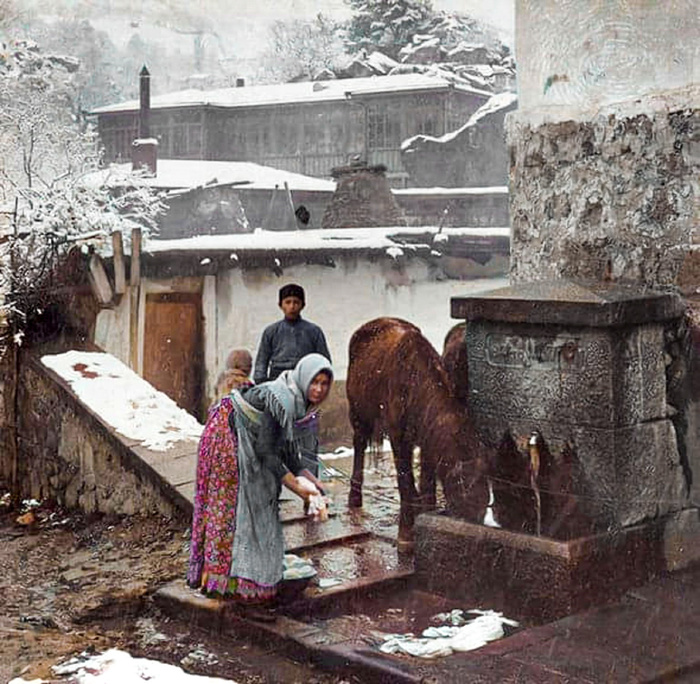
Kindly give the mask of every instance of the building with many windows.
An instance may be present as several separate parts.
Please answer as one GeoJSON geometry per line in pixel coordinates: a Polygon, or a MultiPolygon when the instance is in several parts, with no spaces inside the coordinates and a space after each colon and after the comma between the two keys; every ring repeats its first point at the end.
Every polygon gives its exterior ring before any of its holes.
{"type": "MultiPolygon", "coordinates": [[[[492,94],[444,78],[420,74],[398,75],[219,89],[210,91],[187,90],[149,98],[148,134],[159,141],[159,154],[162,158],[249,161],[311,176],[328,177],[333,167],[342,166],[355,159],[366,160],[369,165],[385,165],[391,186],[402,187],[408,184],[408,176],[401,160],[401,142],[417,134],[438,136],[460,127],[492,94]]],[[[108,162],[130,160],[132,142],[139,134],[140,101],[130,101],[93,110],[108,162]]]]}

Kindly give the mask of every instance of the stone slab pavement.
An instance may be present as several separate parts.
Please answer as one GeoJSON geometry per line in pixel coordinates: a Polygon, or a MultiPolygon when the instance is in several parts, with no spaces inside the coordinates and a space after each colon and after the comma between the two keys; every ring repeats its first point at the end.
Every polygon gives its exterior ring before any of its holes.
{"type": "Polygon", "coordinates": [[[511,682],[541,684],[572,682],[596,684],[603,682],[700,682],[700,567],[667,575],[628,593],[617,603],[594,609],[541,626],[521,629],[512,635],[473,651],[428,661],[404,656],[385,655],[367,645],[361,638],[334,633],[324,620],[315,620],[311,611],[302,619],[280,614],[274,623],[256,622],[226,610],[218,601],[204,598],[178,581],[162,587],[155,599],[166,610],[207,628],[275,644],[280,651],[295,659],[311,661],[322,667],[354,674],[366,682],[431,684],[473,682],[511,682]]]}
{"type": "MultiPolygon", "coordinates": [[[[332,671],[357,675],[362,682],[439,684],[453,682],[509,682],[546,684],[564,682],[700,682],[700,565],[661,576],[647,584],[629,591],[617,602],[539,626],[524,626],[511,635],[471,652],[430,660],[382,654],[372,637],[380,611],[371,609],[383,600],[385,606],[406,606],[406,595],[414,603],[439,606],[439,597],[423,592],[416,582],[411,558],[397,553],[395,546],[397,505],[390,500],[392,472],[371,474],[364,510],[352,512],[346,508],[347,483],[336,481],[328,484],[334,499],[334,517],[322,525],[304,519],[299,500],[282,501],[283,527],[289,550],[312,559],[320,577],[337,578],[339,583],[324,589],[310,587],[291,604],[280,609],[276,622],[257,622],[202,596],[178,580],[161,588],[154,599],[172,616],[215,631],[272,644],[291,659],[313,662],[332,671]]],[[[429,606],[430,615],[439,611],[429,606]]]]}

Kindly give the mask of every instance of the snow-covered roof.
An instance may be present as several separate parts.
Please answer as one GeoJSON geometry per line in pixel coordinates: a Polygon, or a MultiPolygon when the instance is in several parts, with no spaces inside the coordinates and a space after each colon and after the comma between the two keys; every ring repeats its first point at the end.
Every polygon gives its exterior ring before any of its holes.
{"type": "MultiPolygon", "coordinates": [[[[307,176],[249,162],[167,159],[159,159],[157,163],[157,174],[153,177],[143,177],[142,182],[147,185],[158,189],[171,190],[187,189],[204,186],[235,184],[246,189],[266,189],[283,188],[285,181],[291,191],[315,191],[334,192],[336,185],[335,181],[307,176]]],[[[86,183],[100,185],[121,184],[131,169],[130,163],[112,165],[86,177],[86,183]]]]}
{"type": "Polygon", "coordinates": [[[399,63],[381,52],[377,51],[373,51],[364,61],[372,68],[381,73],[386,73],[392,69],[399,65],[399,63]]]}
{"type": "Polygon", "coordinates": [[[69,351],[55,355],[46,355],[41,358],[42,364],[56,373],[68,384],[75,395],[105,423],[111,426],[125,438],[139,442],[146,448],[156,451],[166,451],[178,443],[188,443],[196,446],[203,427],[193,416],[180,407],[169,397],[156,389],[115,357],[109,354],[100,352],[69,351]]]}
{"type": "Polygon", "coordinates": [[[392,189],[392,194],[406,197],[432,195],[430,196],[442,196],[457,197],[472,196],[495,195],[507,195],[509,191],[508,186],[487,186],[483,187],[416,187],[392,189]]]}
{"type": "MultiPolygon", "coordinates": [[[[143,253],[153,255],[178,252],[208,253],[213,257],[223,253],[234,260],[246,252],[264,252],[268,254],[313,251],[385,251],[390,257],[396,253],[386,250],[407,246],[411,250],[431,248],[431,241],[416,242],[415,238],[438,233],[438,227],[394,227],[287,231],[273,231],[257,230],[253,233],[218,235],[204,235],[188,238],[166,240],[150,239],[144,243],[143,253]]],[[[440,231],[443,236],[453,237],[510,237],[510,227],[491,228],[472,228],[444,228],[440,231]]]]}
{"type": "Polygon", "coordinates": [[[476,111],[472,115],[464,125],[439,137],[420,135],[413,136],[403,141],[401,145],[401,150],[406,150],[412,146],[414,142],[419,140],[423,142],[440,143],[446,143],[450,142],[456,138],[466,130],[476,125],[480,120],[512,105],[517,101],[517,94],[510,92],[503,92],[493,96],[476,111]]]}
{"type": "MultiPolygon", "coordinates": [[[[227,108],[322,102],[343,100],[348,98],[399,92],[441,90],[452,89],[489,98],[492,94],[457,82],[453,83],[444,78],[422,74],[401,74],[390,76],[375,76],[360,78],[238,87],[209,90],[190,89],[151,97],[150,109],[172,108],[207,105],[227,108]]],[[[136,111],[140,108],[138,99],[97,108],[90,113],[97,114],[136,111]]]]}
{"type": "Polygon", "coordinates": [[[517,101],[517,94],[512,92],[503,92],[493,96],[473,114],[467,122],[464,127],[465,128],[475,125],[481,119],[503,109],[509,107],[517,101]]]}

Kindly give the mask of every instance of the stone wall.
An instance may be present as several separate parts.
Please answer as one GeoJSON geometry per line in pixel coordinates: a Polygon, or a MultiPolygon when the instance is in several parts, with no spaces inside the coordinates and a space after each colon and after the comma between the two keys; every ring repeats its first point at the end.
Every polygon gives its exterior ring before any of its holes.
{"type": "Polygon", "coordinates": [[[8,488],[12,486],[14,478],[15,461],[14,440],[14,427],[15,423],[14,408],[14,378],[15,346],[10,346],[0,353],[0,479],[8,488]]]}
{"type": "Polygon", "coordinates": [[[167,516],[180,515],[188,506],[187,502],[166,491],[158,477],[149,471],[119,438],[110,432],[42,367],[38,358],[27,358],[22,365],[19,392],[19,480],[22,498],[52,499],[69,508],[79,508],[88,513],[147,514],[157,512],[167,516]]]}
{"type": "MultiPolygon", "coordinates": [[[[510,225],[508,210],[508,190],[506,186],[447,190],[431,188],[426,189],[410,188],[394,190],[394,197],[405,214],[408,226],[481,227],[506,227],[510,225]]],[[[505,154],[505,143],[501,143],[505,154]]],[[[506,165],[503,176],[507,175],[506,165]]]]}
{"type": "Polygon", "coordinates": [[[513,120],[508,132],[511,161],[512,280],[516,282],[561,277],[638,282],[647,286],[665,287],[674,285],[690,245],[697,236],[700,189],[700,109],[627,115],[612,115],[587,121],[568,121],[534,126],[513,120]]]}

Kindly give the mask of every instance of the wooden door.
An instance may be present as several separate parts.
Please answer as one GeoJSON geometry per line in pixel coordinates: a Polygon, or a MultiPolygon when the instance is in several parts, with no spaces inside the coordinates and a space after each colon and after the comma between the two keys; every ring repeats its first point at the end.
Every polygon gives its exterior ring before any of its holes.
{"type": "Polygon", "coordinates": [[[147,294],[146,299],[143,368],[143,377],[157,389],[168,395],[180,406],[201,420],[203,368],[202,306],[200,294],[186,293],[168,293],[164,294],[147,294]]]}

